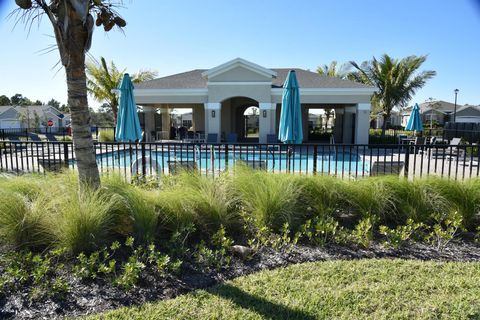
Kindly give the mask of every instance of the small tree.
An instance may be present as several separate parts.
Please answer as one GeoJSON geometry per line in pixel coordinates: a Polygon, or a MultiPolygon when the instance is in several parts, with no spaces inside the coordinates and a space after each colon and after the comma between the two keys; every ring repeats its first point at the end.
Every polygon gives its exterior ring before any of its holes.
{"type": "Polygon", "coordinates": [[[10,100],[7,96],[3,95],[1,95],[0,98],[0,106],[7,106],[11,105],[11,101],[10,100]]]}
{"type": "Polygon", "coordinates": [[[77,163],[78,172],[81,185],[88,185],[93,188],[100,187],[100,179],[90,127],[90,116],[87,99],[87,89],[85,67],[85,56],[91,45],[94,26],[103,25],[105,31],[109,31],[115,26],[122,28],[126,26],[126,22],[114,10],[114,6],[111,1],[99,0],[52,0],[48,3],[44,0],[14,0],[20,8],[16,10],[19,20],[33,23],[37,19],[43,14],[47,16],[53,28],[61,63],[65,67],[68,95],[68,103],[71,113],[74,147],[77,163]],[[96,19],[92,16],[96,14],[96,19]]]}
{"type": "Polygon", "coordinates": [[[425,71],[419,72],[418,70],[426,60],[426,56],[409,56],[400,60],[395,59],[385,54],[378,60],[374,57],[370,63],[365,63],[360,66],[356,62],[351,62],[352,66],[359,72],[358,77],[363,82],[375,86],[378,90],[373,94],[372,99],[373,110],[381,110],[383,118],[382,133],[383,138],[385,134],[386,126],[387,121],[390,117],[392,109],[396,106],[404,107],[411,99],[414,93],[425,85],[427,80],[435,76],[436,71],[425,71]]]}
{"type": "MultiPolygon", "coordinates": [[[[118,98],[114,91],[119,85],[126,70],[127,69],[119,70],[113,62],[108,65],[106,61],[103,57],[100,57],[100,64],[93,61],[88,61],[86,65],[88,78],[87,83],[87,88],[90,94],[99,102],[106,102],[110,107],[113,113],[114,118],[116,121],[118,110],[118,98]]],[[[148,70],[143,70],[130,76],[133,83],[138,83],[153,79],[157,74],[157,72],[148,70]]]]}

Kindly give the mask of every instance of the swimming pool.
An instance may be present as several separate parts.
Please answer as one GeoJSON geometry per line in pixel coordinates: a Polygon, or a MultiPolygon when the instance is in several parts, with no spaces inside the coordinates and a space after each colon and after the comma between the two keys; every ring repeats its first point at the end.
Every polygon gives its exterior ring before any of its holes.
{"type": "MultiPolygon", "coordinates": [[[[147,173],[158,172],[168,172],[173,165],[187,166],[194,166],[202,172],[212,172],[223,171],[227,168],[233,169],[238,162],[242,161],[253,167],[260,167],[272,172],[290,172],[311,173],[315,172],[322,173],[348,175],[367,175],[370,170],[370,163],[357,154],[345,151],[341,152],[328,151],[315,154],[299,152],[277,152],[273,150],[249,150],[245,151],[239,150],[234,151],[230,150],[184,150],[172,151],[148,150],[144,153],[147,173]]],[[[140,150],[119,150],[97,154],[97,163],[101,169],[116,168],[138,173],[142,172],[142,160],[140,150]]]]}

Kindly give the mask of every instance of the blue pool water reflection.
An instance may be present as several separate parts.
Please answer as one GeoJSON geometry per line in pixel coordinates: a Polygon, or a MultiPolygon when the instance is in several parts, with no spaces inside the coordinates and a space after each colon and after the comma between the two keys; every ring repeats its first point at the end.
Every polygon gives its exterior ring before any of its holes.
{"type": "MultiPolygon", "coordinates": [[[[307,173],[320,172],[334,174],[349,174],[356,175],[369,174],[370,164],[357,154],[348,152],[334,152],[318,153],[315,160],[313,154],[307,154],[296,152],[289,154],[285,152],[269,152],[265,151],[251,152],[225,152],[225,150],[179,151],[146,151],[145,156],[146,169],[148,172],[155,171],[168,171],[170,163],[194,163],[200,171],[222,171],[226,168],[232,169],[238,161],[248,162],[252,165],[265,167],[268,171],[279,172],[286,172],[290,171],[307,173]]],[[[118,168],[142,172],[141,150],[121,150],[104,153],[97,155],[97,161],[100,168],[118,168]]]]}

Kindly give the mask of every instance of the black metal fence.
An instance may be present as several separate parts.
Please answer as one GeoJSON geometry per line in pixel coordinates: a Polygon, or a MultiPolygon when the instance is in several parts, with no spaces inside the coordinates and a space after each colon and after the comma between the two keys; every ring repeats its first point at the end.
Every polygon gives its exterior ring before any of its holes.
{"type": "MultiPolygon", "coordinates": [[[[465,179],[479,176],[479,150],[477,145],[412,145],[408,144],[388,145],[339,145],[317,144],[290,145],[278,144],[215,144],[173,143],[95,143],[95,148],[98,166],[103,174],[120,174],[128,180],[137,176],[147,176],[158,177],[176,172],[181,169],[194,170],[201,174],[214,177],[225,171],[235,172],[239,164],[274,173],[290,173],[310,175],[331,175],[347,179],[381,175],[396,175],[411,178],[426,176],[437,176],[455,179],[465,179]]],[[[29,172],[43,173],[65,169],[75,169],[77,165],[73,145],[68,142],[6,142],[0,142],[0,171],[18,174],[29,172]]]]}
{"type": "MultiPolygon", "coordinates": [[[[71,136],[71,131],[70,127],[40,127],[38,128],[16,128],[0,129],[0,140],[10,140],[14,139],[23,138],[28,141],[31,140],[35,140],[37,135],[42,135],[55,136],[61,140],[65,141],[67,136],[71,136]]],[[[98,140],[102,130],[108,130],[113,132],[112,137],[116,136],[115,135],[115,127],[98,127],[96,126],[91,128],[92,135],[94,139],[98,140]]]]}

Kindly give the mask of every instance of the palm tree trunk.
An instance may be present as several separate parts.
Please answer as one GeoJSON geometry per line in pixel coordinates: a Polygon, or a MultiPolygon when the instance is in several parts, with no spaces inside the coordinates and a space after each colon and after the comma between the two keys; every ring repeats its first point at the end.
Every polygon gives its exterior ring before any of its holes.
{"type": "Polygon", "coordinates": [[[90,113],[88,108],[87,93],[87,87],[85,65],[85,47],[88,37],[88,31],[80,18],[74,11],[69,2],[64,2],[67,6],[69,15],[68,32],[64,34],[54,25],[55,34],[62,62],[66,70],[66,74],[68,95],[68,103],[71,113],[74,148],[81,187],[87,186],[95,189],[100,186],[100,178],[90,126],[90,113]]]}
{"type": "Polygon", "coordinates": [[[67,67],[67,73],[68,102],[71,112],[74,147],[78,168],[80,183],[85,184],[93,188],[98,188],[100,185],[100,179],[90,127],[90,113],[88,107],[87,96],[86,77],[84,64],[76,62],[67,67]]]}
{"type": "Polygon", "coordinates": [[[382,140],[385,136],[386,128],[387,121],[387,117],[384,113],[382,116],[383,116],[382,130],[381,135],[382,140]]]}

